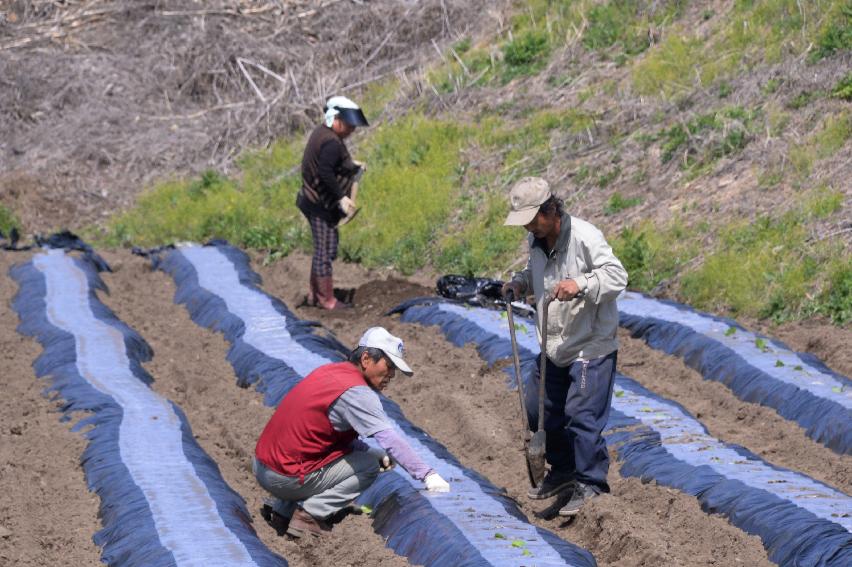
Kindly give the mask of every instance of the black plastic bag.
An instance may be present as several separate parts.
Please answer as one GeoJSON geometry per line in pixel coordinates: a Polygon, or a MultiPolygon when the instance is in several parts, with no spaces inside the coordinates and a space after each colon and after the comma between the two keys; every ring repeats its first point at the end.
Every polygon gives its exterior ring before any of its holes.
{"type": "Polygon", "coordinates": [[[504,282],[496,279],[471,277],[454,274],[449,274],[441,277],[437,280],[436,287],[438,294],[444,297],[461,301],[475,305],[501,308],[505,307],[505,301],[502,297],[501,290],[504,282]]]}

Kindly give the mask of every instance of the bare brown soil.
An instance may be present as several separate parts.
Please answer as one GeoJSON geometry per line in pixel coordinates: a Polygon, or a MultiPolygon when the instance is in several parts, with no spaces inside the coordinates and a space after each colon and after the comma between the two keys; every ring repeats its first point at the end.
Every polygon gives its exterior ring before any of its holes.
{"type": "MultiPolygon", "coordinates": [[[[319,320],[346,344],[353,344],[365,328],[379,323],[405,339],[415,378],[396,377],[385,393],[401,405],[408,418],[448,447],[462,462],[506,489],[532,521],[592,551],[601,566],[639,566],[770,565],[759,539],[743,533],[721,517],[704,514],[695,499],[674,490],[619,476],[617,462],[610,469],[612,493],[592,501],[574,521],[546,520],[535,515],[549,504],[529,501],[524,495],[527,485],[520,440],[520,420],[516,395],[507,390],[503,371],[485,366],[473,347],[455,348],[437,328],[406,324],[382,314],[403,299],[433,293],[424,283],[341,263],[336,270],[339,285],[355,288],[356,309],[332,314],[312,308],[295,309],[300,318],[319,320]]],[[[237,389],[232,369],[225,359],[228,345],[221,336],[192,324],[185,309],[173,304],[174,284],[164,273],[152,272],[144,260],[122,251],[105,254],[115,273],[102,275],[112,293],[101,295],[103,301],[150,342],[156,355],[145,367],[155,377],[154,390],[183,407],[199,443],[217,463],[226,482],[245,498],[262,542],[297,566],[340,565],[403,565],[408,563],[386,547],[365,516],[347,518],[327,537],[315,542],[300,542],[281,537],[258,515],[265,493],[256,485],[249,467],[255,440],[272,411],[256,392],[237,389]]],[[[0,407],[0,490],[5,495],[0,508],[0,560],[16,565],[97,564],[100,552],[90,539],[99,526],[96,496],[87,491],[79,460],[86,442],[58,419],[57,404],[39,394],[44,385],[35,379],[30,365],[42,349],[33,341],[16,334],[17,317],[8,307],[17,285],[5,275],[0,280],[0,339],[3,345],[0,372],[5,401],[0,407]]],[[[852,488],[852,458],[840,456],[806,438],[798,427],[780,418],[771,410],[739,401],[723,386],[705,380],[678,360],[648,349],[642,342],[622,336],[619,369],[654,390],[681,403],[722,440],[743,445],[771,463],[798,470],[847,492],[852,488]]],[[[263,288],[292,307],[301,299],[307,278],[309,257],[294,255],[270,266],[252,265],[264,278],[263,288]]],[[[28,258],[27,253],[1,253],[0,271],[28,258]]]]}
{"type": "MultiPolygon", "coordinates": [[[[218,0],[208,2],[104,0],[50,2],[0,1],[0,202],[22,219],[25,233],[92,224],[130,205],[145,186],[163,177],[191,175],[208,168],[231,173],[233,158],[247,145],[259,145],[316,122],[321,103],[333,92],[353,93],[374,79],[416,71],[435,47],[475,35],[480,28],[505,26],[504,3],[431,0],[419,2],[328,0],[322,2],[218,0]],[[263,65],[285,80],[278,79],[253,64],[263,65]]],[[[405,81],[411,93],[424,96],[430,109],[470,118],[493,111],[510,118],[542,108],[573,106],[596,117],[588,132],[553,132],[546,175],[581,217],[600,223],[604,204],[615,191],[644,201],[602,221],[612,231],[640,220],[751,218],[785,209],[800,189],[785,160],[786,153],[843,103],[824,97],[793,113],[788,104],[801,93],[822,91],[849,71],[849,54],[809,65],[800,57],[732,79],[728,99],[720,100],[716,85],[701,86],[679,103],[637,98],[629,91],[629,70],[573,44],[555,54],[541,75],[510,84],[434,96],[417,80],[405,81]],[[711,174],[688,184],[677,161],[662,163],[658,147],[645,147],[637,134],[656,135],[668,124],[658,117],[675,115],[682,122],[729,105],[789,114],[786,131],[753,139],[741,154],[719,160],[711,174]],[[598,175],[580,176],[582,166],[597,173],[617,172],[610,187],[598,187],[598,175]],[[764,187],[757,177],[773,170],[784,174],[776,186],[764,187]],[[583,95],[606,80],[614,94],[583,95]],[[769,96],[761,89],[776,78],[781,86],[769,96]]],[[[436,328],[403,324],[382,314],[403,299],[432,292],[433,274],[403,279],[391,271],[336,265],[338,284],[356,289],[356,309],[333,314],[305,308],[295,310],[302,318],[317,319],[349,345],[369,326],[380,323],[406,340],[416,378],[398,377],[387,391],[411,419],[444,444],[464,463],[505,488],[534,522],[592,551],[601,566],[769,565],[759,540],[700,510],[695,499],[670,489],[620,477],[616,462],[609,473],[613,494],[594,499],[572,523],[536,517],[544,505],[527,501],[516,396],[505,388],[505,374],[485,366],[472,347],[454,348],[436,328]]],[[[103,275],[112,292],[101,299],[151,343],[156,357],[145,366],[155,379],[154,390],[182,406],[200,444],[218,464],[225,480],[245,499],[262,542],[297,566],[405,565],[372,530],[368,517],[350,517],[319,542],[297,542],[278,536],[257,514],[264,495],[252,478],[249,460],[258,434],[271,413],[256,392],[237,389],[222,336],[197,327],[173,301],[174,285],[169,277],[150,270],[144,260],[122,251],[105,254],[116,272],[103,275]]],[[[9,305],[17,286],[6,274],[11,264],[28,260],[29,254],[0,252],[0,534],[0,565],[98,565],[101,553],[90,538],[100,527],[97,496],[88,491],[79,460],[87,442],[60,418],[60,402],[42,394],[48,382],[35,379],[31,366],[42,347],[14,331],[18,318],[9,305]]],[[[742,445],[774,464],[798,470],[849,493],[852,489],[852,458],[836,455],[766,408],[741,402],[724,387],[623,334],[618,369],[659,393],[680,402],[722,440],[742,445]]],[[[796,350],[811,352],[839,372],[852,377],[852,331],[812,320],[776,326],[746,321],[751,328],[779,338],[796,350]]],[[[848,250],[851,160],[844,150],[815,166],[808,185],[827,184],[846,194],[842,209],[810,227],[813,239],[837,233],[848,250]]],[[[295,308],[304,293],[310,259],[296,254],[270,266],[253,265],[264,276],[266,290],[295,308]]],[[[485,169],[505,165],[499,152],[471,166],[485,169]]],[[[698,2],[688,8],[698,23],[706,6],[698,2]]],[[[729,2],[713,2],[720,16],[729,2]]],[[[713,140],[695,139],[698,150],[713,140]]]]}
{"type": "Polygon", "coordinates": [[[69,431],[68,425],[60,423],[59,402],[48,399],[42,393],[49,383],[35,379],[31,364],[42,349],[37,343],[18,334],[15,330],[18,320],[9,303],[18,286],[5,274],[12,263],[26,260],[29,255],[2,253],[0,257],[0,371],[0,390],[3,394],[0,404],[0,495],[0,564],[30,567],[61,564],[96,565],[99,561],[99,550],[92,541],[92,536],[100,527],[97,497],[88,491],[79,461],[86,444],[81,435],[69,431]]]}

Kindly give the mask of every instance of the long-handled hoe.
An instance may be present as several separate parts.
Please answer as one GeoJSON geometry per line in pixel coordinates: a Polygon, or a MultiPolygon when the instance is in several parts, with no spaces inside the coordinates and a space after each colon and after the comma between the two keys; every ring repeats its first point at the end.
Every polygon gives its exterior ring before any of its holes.
{"type": "Polygon", "coordinates": [[[507,299],[507,315],[511,340],[515,373],[521,408],[521,413],[524,431],[524,445],[528,476],[532,487],[536,487],[543,481],[545,470],[546,434],[544,430],[544,398],[546,375],[546,337],[548,308],[553,298],[547,297],[543,303],[542,324],[542,338],[540,368],[540,376],[538,398],[538,425],[536,433],[531,433],[526,407],[513,317],[512,306],[513,294],[510,290],[507,299]]]}

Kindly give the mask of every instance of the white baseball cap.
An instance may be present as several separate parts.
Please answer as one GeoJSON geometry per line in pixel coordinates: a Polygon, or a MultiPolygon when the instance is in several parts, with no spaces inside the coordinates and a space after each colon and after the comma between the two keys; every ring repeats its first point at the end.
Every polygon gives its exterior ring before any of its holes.
{"type": "Polygon", "coordinates": [[[550,187],[546,180],[538,177],[525,177],[516,183],[510,191],[510,203],[511,209],[503,225],[514,226],[524,226],[528,224],[535,218],[540,206],[550,198],[551,194],[550,187]]]}
{"type": "Polygon", "coordinates": [[[386,354],[397,368],[405,374],[411,376],[413,372],[403,359],[404,353],[404,345],[401,339],[392,335],[384,327],[371,327],[364,333],[359,341],[359,346],[364,347],[378,348],[386,354]]]}

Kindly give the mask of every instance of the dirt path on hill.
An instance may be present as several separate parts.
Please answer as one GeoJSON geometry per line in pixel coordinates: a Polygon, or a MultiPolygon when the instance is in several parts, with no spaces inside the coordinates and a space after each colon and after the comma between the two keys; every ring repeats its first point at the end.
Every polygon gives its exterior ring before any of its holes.
{"type": "MultiPolygon", "coordinates": [[[[507,391],[505,373],[485,366],[473,347],[455,348],[437,328],[402,323],[382,314],[405,298],[432,294],[427,278],[400,279],[385,271],[368,271],[353,265],[336,265],[337,282],[356,288],[357,308],[338,314],[297,307],[307,280],[308,258],[296,254],[269,267],[256,260],[251,267],[263,276],[263,290],[282,299],[302,318],[319,320],[346,344],[353,344],[365,328],[379,323],[405,339],[415,378],[396,377],[386,393],[402,407],[409,420],[425,429],[467,465],[506,489],[532,521],[592,551],[601,566],[641,566],[770,565],[760,540],[730,525],[724,518],[703,513],[695,499],[671,489],[620,477],[617,462],[610,470],[611,494],[592,501],[572,523],[535,517],[545,504],[527,501],[516,394],[507,391]]],[[[319,542],[301,543],[277,535],[258,514],[264,494],[251,476],[250,459],[256,438],[272,411],[255,391],[237,389],[232,369],[225,359],[228,345],[219,334],[195,326],[184,308],[173,304],[174,284],[166,274],[151,271],[146,261],[124,251],[105,253],[115,272],[102,275],[112,293],[100,297],[119,317],[142,334],[154,349],[154,359],[144,367],[155,377],[154,390],[182,406],[198,442],[217,463],[226,482],[245,499],[262,542],[296,566],[406,566],[407,561],[386,548],[366,517],[350,517],[319,542]]],[[[0,258],[0,336],[4,355],[0,359],[0,382],[6,395],[0,409],[0,487],[5,496],[0,506],[0,563],[17,565],[98,564],[101,553],[90,538],[99,528],[97,497],[88,491],[78,462],[86,441],[58,420],[57,404],[44,397],[30,367],[41,347],[16,333],[17,318],[8,305],[18,286],[6,275],[10,264],[28,259],[24,254],[1,253],[0,258]]],[[[798,427],[779,418],[770,410],[738,401],[721,385],[705,381],[676,359],[652,351],[642,343],[623,336],[619,370],[661,394],[681,403],[722,440],[741,444],[774,464],[798,470],[850,492],[852,463],[806,438],[798,427]]]]}

